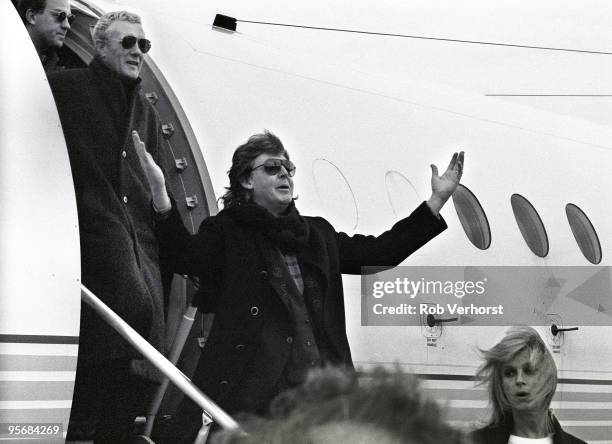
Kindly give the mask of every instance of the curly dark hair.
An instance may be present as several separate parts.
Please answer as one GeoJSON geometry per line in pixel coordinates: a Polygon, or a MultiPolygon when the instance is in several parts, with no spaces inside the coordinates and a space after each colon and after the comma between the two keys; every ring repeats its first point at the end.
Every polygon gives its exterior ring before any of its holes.
{"type": "Polygon", "coordinates": [[[265,133],[255,134],[250,137],[247,142],[239,146],[235,151],[232,158],[232,165],[228,173],[230,184],[225,194],[219,199],[223,202],[224,208],[229,208],[234,207],[251,200],[252,191],[245,189],[240,183],[250,175],[252,168],[252,161],[262,154],[279,155],[286,157],[289,161],[289,155],[279,138],[271,132],[264,130],[265,133]]]}

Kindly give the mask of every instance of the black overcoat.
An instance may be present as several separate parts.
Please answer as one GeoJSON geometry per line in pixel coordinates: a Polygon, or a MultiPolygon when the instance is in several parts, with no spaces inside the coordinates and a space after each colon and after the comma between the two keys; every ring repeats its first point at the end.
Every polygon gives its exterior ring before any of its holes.
{"type": "MultiPolygon", "coordinates": [[[[278,392],[280,379],[290,354],[294,332],[290,314],[282,300],[283,286],[276,278],[280,271],[270,267],[269,257],[272,246],[264,235],[234,219],[231,212],[225,210],[203,222],[197,235],[189,237],[175,209],[159,226],[162,251],[170,253],[179,273],[200,275],[202,288],[194,302],[205,310],[215,311],[215,318],[193,379],[202,390],[229,412],[244,411],[261,411],[278,392]]],[[[360,274],[362,266],[395,266],[446,228],[444,220],[433,215],[424,202],[409,216],[378,237],[338,233],[329,222],[320,217],[304,217],[310,232],[308,247],[297,252],[305,287],[314,287],[315,300],[305,302],[312,308],[313,321],[318,323],[332,349],[336,362],[352,368],[351,354],[346,334],[342,274],[360,274]]],[[[188,400],[176,415],[181,423],[201,424],[198,409],[188,400]]]]}
{"type": "MultiPolygon", "coordinates": [[[[131,131],[136,130],[154,158],[159,162],[162,137],[160,120],[155,110],[142,93],[139,82],[126,82],[121,80],[95,58],[88,68],[59,71],[48,75],[58,110],[69,153],[76,194],[79,223],[81,251],[81,273],[83,283],[159,350],[163,350],[164,327],[162,282],[160,273],[158,244],[155,234],[155,215],[152,209],[149,187],[132,144],[131,131]]],[[[82,308],[79,357],[80,361],[97,361],[138,357],[137,353],[84,304],[82,308]]]]}
{"type": "MultiPolygon", "coordinates": [[[[503,423],[496,425],[489,425],[475,431],[470,434],[470,439],[473,444],[507,444],[512,430],[513,424],[511,416],[509,416],[503,423]]],[[[554,433],[553,438],[553,444],[586,444],[586,442],[562,430],[561,426],[555,416],[552,416],[552,421],[554,433]]]]}

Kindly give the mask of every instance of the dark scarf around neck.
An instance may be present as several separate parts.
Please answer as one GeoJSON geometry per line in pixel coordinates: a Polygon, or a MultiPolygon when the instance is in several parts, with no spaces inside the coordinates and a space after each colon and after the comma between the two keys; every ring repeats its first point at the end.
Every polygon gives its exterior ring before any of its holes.
{"type": "Polygon", "coordinates": [[[275,216],[266,209],[259,205],[254,203],[244,203],[234,207],[224,210],[240,225],[245,226],[264,235],[277,247],[282,251],[295,253],[307,246],[310,234],[309,226],[304,219],[299,213],[293,201],[286,211],[281,216],[275,216]]]}
{"type": "Polygon", "coordinates": [[[108,66],[104,62],[99,55],[95,55],[89,66],[98,76],[101,80],[109,82],[116,81],[120,82],[122,86],[127,99],[128,99],[128,104],[132,93],[141,83],[141,78],[133,79],[125,78],[120,76],[108,66]]]}

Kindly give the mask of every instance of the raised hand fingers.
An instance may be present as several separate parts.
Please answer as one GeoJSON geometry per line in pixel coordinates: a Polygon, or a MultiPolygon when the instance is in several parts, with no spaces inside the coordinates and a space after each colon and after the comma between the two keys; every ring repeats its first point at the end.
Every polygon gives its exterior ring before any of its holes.
{"type": "Polygon", "coordinates": [[[438,177],[438,169],[436,165],[435,164],[431,164],[430,166],[432,171],[432,177],[438,177]]]}
{"type": "Polygon", "coordinates": [[[454,153],[447,169],[447,173],[452,172],[456,174],[458,179],[460,179],[462,175],[463,171],[464,161],[464,151],[460,151],[459,153],[456,152],[454,153]]]}
{"type": "Polygon", "coordinates": [[[464,155],[465,155],[464,151],[460,151],[457,158],[456,166],[456,170],[459,178],[461,178],[463,171],[464,159],[464,155]]]}
{"type": "Polygon", "coordinates": [[[143,168],[147,168],[148,163],[153,162],[151,155],[146,150],[144,141],[142,142],[137,131],[132,131],[132,137],[134,148],[141,164],[143,168]]]}
{"type": "Polygon", "coordinates": [[[137,131],[132,131],[132,138],[134,146],[137,150],[142,149],[144,149],[144,142],[142,142],[137,131]]]}
{"type": "Polygon", "coordinates": [[[150,186],[154,208],[159,212],[164,212],[171,208],[171,203],[165,187],[165,179],[162,170],[155,162],[151,154],[145,148],[145,143],[142,142],[137,131],[132,131],[131,135],[134,147],[142,169],[150,186]]]}
{"type": "Polygon", "coordinates": [[[137,131],[132,131],[132,139],[134,148],[138,156],[143,161],[142,157],[145,156],[146,151],[144,142],[142,142],[137,131]]]}
{"type": "Polygon", "coordinates": [[[459,153],[455,152],[452,157],[450,162],[447,168],[447,171],[451,171],[455,169],[457,164],[458,154],[459,153]]]}

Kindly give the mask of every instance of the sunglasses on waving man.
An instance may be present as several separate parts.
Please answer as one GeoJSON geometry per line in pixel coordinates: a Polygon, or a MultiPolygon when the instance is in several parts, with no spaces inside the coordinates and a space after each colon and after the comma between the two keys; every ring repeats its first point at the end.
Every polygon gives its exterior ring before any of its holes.
{"type": "Polygon", "coordinates": [[[134,36],[129,35],[124,37],[120,40],[121,44],[124,49],[129,49],[133,48],[138,43],[138,47],[143,54],[147,53],[151,48],[151,41],[147,39],[143,38],[139,39],[134,36]]]}
{"type": "Polygon", "coordinates": [[[253,168],[250,170],[254,170],[262,167],[267,174],[271,176],[277,175],[281,172],[281,168],[285,168],[289,177],[293,177],[295,174],[296,168],[294,164],[290,161],[285,159],[268,159],[263,163],[253,168]]]}

